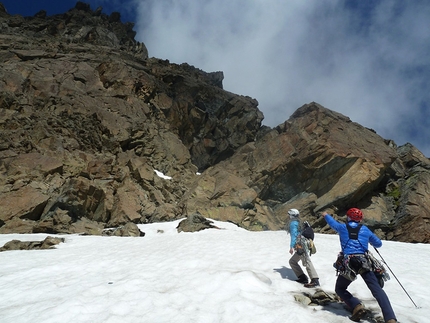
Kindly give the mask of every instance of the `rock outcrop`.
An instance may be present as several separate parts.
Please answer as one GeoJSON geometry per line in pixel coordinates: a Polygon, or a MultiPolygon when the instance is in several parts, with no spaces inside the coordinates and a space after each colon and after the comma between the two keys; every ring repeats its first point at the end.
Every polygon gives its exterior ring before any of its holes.
{"type": "Polygon", "coordinates": [[[40,241],[28,241],[12,240],[8,242],[0,248],[0,252],[4,251],[21,250],[37,250],[54,249],[57,244],[65,242],[64,238],[55,237],[47,236],[44,240],[40,241]]]}
{"type": "Polygon", "coordinates": [[[393,142],[384,140],[373,131],[353,122],[348,118],[314,103],[310,103],[300,108],[285,122],[274,129],[268,130],[255,141],[242,146],[232,157],[209,168],[185,196],[189,211],[197,210],[214,219],[232,220],[246,227],[260,226],[265,229],[276,229],[286,222],[288,208],[299,208],[302,214],[323,232],[329,231],[318,215],[324,209],[335,209],[342,216],[352,204],[365,210],[366,222],[371,228],[378,229],[383,238],[405,241],[429,241],[428,221],[429,204],[424,200],[429,197],[428,190],[429,160],[410,144],[397,148],[393,142]]]}
{"type": "Polygon", "coordinates": [[[187,218],[179,222],[177,229],[178,232],[195,232],[210,228],[219,229],[219,228],[214,225],[212,221],[207,219],[197,212],[198,213],[193,213],[188,216],[187,217],[187,218]]]}
{"type": "Polygon", "coordinates": [[[108,228],[103,230],[102,235],[107,236],[112,236],[131,237],[141,237],[145,236],[145,233],[141,231],[135,223],[129,222],[128,223],[122,226],[114,228],[108,228]]]}
{"type": "Polygon", "coordinates": [[[429,219],[430,215],[430,161],[410,143],[401,147],[342,115],[313,102],[300,107],[289,119],[273,129],[262,125],[263,116],[255,99],[225,91],[222,86],[223,72],[206,72],[185,63],[180,65],[150,57],[144,44],[134,41],[133,23],[121,23],[119,14],[104,15],[100,7],[94,11],[86,3],[78,2],[74,8],[61,15],[48,16],[43,11],[32,17],[11,16],[0,6],[0,164],[0,233],[67,233],[110,234],[112,228],[130,227],[132,234],[139,235],[132,224],[180,219],[197,213],[206,218],[233,222],[249,230],[278,230],[284,227],[288,208],[296,207],[318,232],[331,232],[317,214],[330,207],[340,218],[350,206],[363,208],[368,225],[384,239],[430,243],[429,219]]]}

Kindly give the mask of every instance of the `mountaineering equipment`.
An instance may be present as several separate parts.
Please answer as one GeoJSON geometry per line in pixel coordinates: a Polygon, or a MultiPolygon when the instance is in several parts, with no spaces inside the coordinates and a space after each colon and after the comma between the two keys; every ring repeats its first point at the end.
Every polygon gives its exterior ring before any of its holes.
{"type": "Polygon", "coordinates": [[[300,235],[298,235],[294,248],[296,251],[298,255],[308,254],[309,256],[316,253],[316,248],[314,243],[313,240],[305,238],[304,236],[300,235]]]}
{"type": "Polygon", "coordinates": [[[290,209],[288,212],[288,214],[292,217],[299,217],[299,211],[296,209],[290,209]]]}
{"type": "Polygon", "coordinates": [[[348,243],[350,239],[354,240],[358,240],[358,234],[362,226],[362,224],[356,225],[358,226],[354,228],[347,224],[347,228],[349,236],[349,239],[346,244],[348,243]]]}
{"type": "Polygon", "coordinates": [[[308,278],[305,274],[301,274],[303,275],[300,275],[296,281],[297,282],[303,284],[307,284],[308,282],[308,278]]]}
{"type": "Polygon", "coordinates": [[[391,279],[388,273],[385,268],[379,260],[374,257],[372,253],[368,250],[366,253],[367,257],[371,264],[372,271],[374,272],[380,286],[383,288],[386,280],[387,281],[391,279]]]}
{"type": "Polygon", "coordinates": [[[304,222],[303,223],[303,228],[300,234],[297,236],[295,248],[297,254],[302,255],[306,253],[310,255],[315,254],[316,252],[316,247],[314,241],[313,243],[314,237],[314,232],[312,228],[309,223],[306,221],[304,222]]]}
{"type": "Polygon", "coordinates": [[[362,224],[356,225],[358,226],[354,228],[352,227],[348,224],[346,224],[346,227],[348,231],[348,239],[344,246],[342,246],[342,250],[344,250],[348,244],[351,239],[354,240],[358,240],[358,234],[362,226],[362,224]]]}
{"type": "Polygon", "coordinates": [[[310,253],[311,255],[316,253],[317,252],[315,244],[313,240],[308,240],[310,253]]]}
{"type": "Polygon", "coordinates": [[[374,248],[375,250],[381,258],[381,259],[383,262],[387,267],[396,279],[397,280],[399,284],[407,295],[412,302],[416,308],[419,308],[412,299],[410,295],[407,292],[394,273],[388,265],[382,256],[376,248],[374,248]]]}
{"type": "MultiPolygon", "coordinates": [[[[351,281],[354,281],[358,275],[368,271],[373,271],[375,274],[381,288],[384,288],[384,282],[390,279],[390,277],[382,264],[372,254],[368,249],[364,254],[348,255],[346,257],[342,251],[339,253],[336,262],[332,265],[336,270],[336,274],[341,275],[351,281]]],[[[350,240],[358,240],[358,235],[360,230],[363,225],[361,223],[354,228],[347,224],[346,225],[348,232],[348,240],[342,248],[344,251],[350,240]]]]}
{"type": "Polygon", "coordinates": [[[301,234],[303,236],[308,239],[314,240],[314,233],[313,229],[307,221],[304,221],[303,224],[303,228],[301,234]]]}
{"type": "Polygon", "coordinates": [[[296,239],[296,243],[294,247],[298,255],[302,255],[309,252],[309,246],[308,241],[306,238],[299,234],[296,239]]]}
{"type": "Polygon", "coordinates": [[[367,271],[373,271],[375,274],[379,284],[383,289],[384,285],[384,282],[390,280],[390,277],[385,268],[380,261],[376,259],[370,251],[366,251],[365,255],[351,255],[345,256],[342,251],[339,253],[336,262],[332,264],[336,271],[336,275],[341,275],[351,281],[354,281],[358,275],[363,273],[367,271]]]}
{"type": "Polygon", "coordinates": [[[352,208],[348,210],[346,214],[348,214],[347,215],[351,221],[358,222],[362,221],[363,217],[363,214],[361,210],[357,208],[352,208]]]}
{"type": "Polygon", "coordinates": [[[366,313],[365,307],[364,307],[361,303],[354,307],[352,314],[349,318],[353,321],[358,322],[363,318],[366,313]]]}
{"type": "Polygon", "coordinates": [[[306,220],[304,223],[303,221],[303,228],[301,234],[301,235],[307,239],[308,246],[309,252],[310,255],[315,254],[317,250],[314,242],[314,237],[315,237],[313,228],[311,226],[306,220]]]}
{"type": "Polygon", "coordinates": [[[319,279],[320,278],[312,278],[310,283],[308,283],[304,284],[304,287],[311,288],[315,287],[320,286],[319,279]]]}

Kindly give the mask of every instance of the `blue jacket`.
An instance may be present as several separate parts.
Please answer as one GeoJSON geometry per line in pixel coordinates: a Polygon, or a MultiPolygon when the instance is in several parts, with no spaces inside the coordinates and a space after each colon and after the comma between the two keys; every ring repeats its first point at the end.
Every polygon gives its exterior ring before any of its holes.
{"type": "Polygon", "coordinates": [[[290,246],[290,248],[294,248],[294,247],[296,243],[297,236],[298,236],[300,232],[299,227],[299,221],[297,220],[292,220],[290,223],[289,229],[291,237],[290,246]]]}
{"type": "MultiPolygon", "coordinates": [[[[358,236],[358,240],[350,240],[348,231],[347,227],[345,223],[341,223],[333,219],[333,217],[327,214],[324,218],[331,228],[335,230],[339,234],[340,242],[342,250],[345,255],[358,254],[364,254],[368,249],[368,243],[369,243],[376,248],[382,247],[382,242],[367,226],[363,225],[360,229],[358,236]]],[[[351,221],[347,223],[353,228],[357,227],[360,224],[355,222],[351,221]]]]}

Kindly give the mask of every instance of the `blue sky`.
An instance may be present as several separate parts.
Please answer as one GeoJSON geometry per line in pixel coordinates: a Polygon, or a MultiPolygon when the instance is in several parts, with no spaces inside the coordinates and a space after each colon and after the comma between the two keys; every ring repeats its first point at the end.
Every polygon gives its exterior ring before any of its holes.
{"type": "MultiPolygon", "coordinates": [[[[32,16],[41,10],[46,10],[48,15],[60,14],[65,12],[72,8],[74,8],[78,0],[0,0],[0,3],[3,3],[9,14],[19,14],[25,16],[32,16]]],[[[130,7],[130,0],[95,0],[85,1],[81,1],[90,4],[91,8],[95,11],[99,6],[103,7],[103,13],[109,14],[116,11],[121,13],[121,20],[125,22],[129,21],[136,22],[136,15],[132,5],[130,7]]]]}
{"type": "MultiPolygon", "coordinates": [[[[89,0],[92,10],[102,5],[104,13],[121,12],[122,21],[131,21],[135,23],[136,39],[145,43],[151,56],[169,60],[174,63],[186,62],[208,72],[224,71],[224,88],[231,92],[256,98],[265,117],[264,124],[273,127],[288,119],[293,112],[303,104],[315,101],[330,109],[337,111],[366,127],[373,129],[385,139],[393,139],[399,146],[409,142],[430,158],[430,27],[430,2],[425,0],[325,0],[313,1],[291,0],[105,0],[89,0]]],[[[48,14],[62,13],[73,7],[77,1],[65,0],[1,0],[10,14],[32,15],[42,9],[47,10],[48,14]]]]}

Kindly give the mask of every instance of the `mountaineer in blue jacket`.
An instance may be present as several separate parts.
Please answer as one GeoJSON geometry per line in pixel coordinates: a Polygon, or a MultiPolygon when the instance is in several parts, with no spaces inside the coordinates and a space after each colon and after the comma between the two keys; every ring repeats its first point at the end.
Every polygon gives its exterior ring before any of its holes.
{"type": "Polygon", "coordinates": [[[300,212],[296,209],[290,209],[288,212],[290,220],[289,227],[289,232],[291,236],[290,245],[290,249],[289,251],[292,256],[289,261],[291,268],[294,272],[297,277],[297,282],[303,284],[308,288],[312,288],[320,286],[318,275],[310,258],[310,252],[306,248],[302,248],[298,249],[298,245],[297,243],[300,238],[301,233],[300,229],[299,218],[300,212]],[[309,283],[308,278],[304,273],[302,269],[299,264],[299,261],[301,261],[307,272],[311,280],[309,283]]]}
{"type": "Polygon", "coordinates": [[[397,322],[395,315],[387,295],[380,285],[369,260],[367,252],[369,243],[376,248],[382,247],[382,242],[367,226],[360,224],[363,219],[363,214],[361,210],[357,208],[352,208],[347,211],[347,223],[341,223],[333,219],[334,218],[325,211],[322,215],[329,226],[339,234],[340,241],[343,257],[340,261],[344,267],[337,279],[335,289],[338,296],[349,306],[352,311],[351,320],[358,321],[367,313],[363,305],[360,300],[355,297],[347,291],[348,287],[358,274],[362,277],[370,291],[377,301],[382,311],[384,319],[386,323],[392,323],[397,322]]]}

